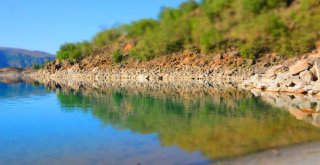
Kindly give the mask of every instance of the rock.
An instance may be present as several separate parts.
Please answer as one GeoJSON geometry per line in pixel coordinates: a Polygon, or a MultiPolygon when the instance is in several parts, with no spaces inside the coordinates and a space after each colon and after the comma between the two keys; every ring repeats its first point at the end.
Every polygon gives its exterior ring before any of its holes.
{"type": "Polygon", "coordinates": [[[304,87],[308,84],[304,81],[300,81],[298,82],[294,82],[291,84],[295,84],[290,86],[288,88],[289,93],[290,92],[295,92],[300,93],[305,92],[304,87]]]}
{"type": "Polygon", "coordinates": [[[269,85],[265,84],[267,83],[260,82],[256,84],[256,88],[263,90],[267,89],[269,85]]]}
{"type": "Polygon", "coordinates": [[[260,74],[256,74],[252,76],[251,75],[250,81],[255,82],[256,83],[262,79],[262,75],[260,74]]]}
{"type": "Polygon", "coordinates": [[[280,90],[280,84],[278,83],[273,83],[275,84],[270,84],[267,88],[266,90],[270,92],[279,92],[280,90]]]}
{"type": "Polygon", "coordinates": [[[276,65],[278,66],[274,66],[269,69],[266,73],[266,75],[268,78],[273,77],[274,77],[274,75],[282,70],[283,66],[284,65],[276,65]]]}
{"type": "Polygon", "coordinates": [[[308,94],[313,95],[315,95],[319,93],[320,91],[320,90],[310,90],[309,89],[308,94]]]}
{"type": "Polygon", "coordinates": [[[311,73],[318,79],[320,79],[320,60],[315,60],[313,67],[310,69],[311,73]]]}
{"type": "Polygon", "coordinates": [[[302,102],[299,104],[299,108],[302,109],[311,109],[311,103],[307,101],[306,102],[302,102]]]}
{"type": "Polygon", "coordinates": [[[288,80],[292,77],[290,73],[286,72],[282,73],[277,74],[276,81],[281,82],[286,81],[284,80],[288,80]]]}
{"type": "Polygon", "coordinates": [[[320,81],[318,80],[313,86],[313,90],[320,90],[320,81]]]}
{"type": "Polygon", "coordinates": [[[302,80],[299,79],[299,77],[295,76],[292,77],[291,77],[287,79],[285,79],[282,83],[281,81],[281,85],[283,85],[287,87],[293,87],[302,80]]]}
{"type": "Polygon", "coordinates": [[[139,81],[147,81],[149,79],[149,75],[144,74],[140,74],[135,78],[139,81]]]}
{"type": "Polygon", "coordinates": [[[309,62],[308,64],[307,60],[303,60],[296,62],[293,66],[289,67],[289,71],[291,75],[297,75],[306,70],[310,67],[309,62]]]}
{"type": "Polygon", "coordinates": [[[234,71],[232,70],[227,70],[224,74],[227,76],[232,76],[234,73],[234,71]]]}
{"type": "Polygon", "coordinates": [[[306,70],[302,72],[299,74],[300,79],[306,81],[306,82],[310,82],[314,80],[314,76],[313,75],[310,71],[306,70]]]}

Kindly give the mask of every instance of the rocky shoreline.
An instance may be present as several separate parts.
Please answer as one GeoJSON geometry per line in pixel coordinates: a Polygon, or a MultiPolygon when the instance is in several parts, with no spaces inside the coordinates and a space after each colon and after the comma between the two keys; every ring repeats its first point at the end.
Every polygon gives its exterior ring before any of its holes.
{"type": "Polygon", "coordinates": [[[298,94],[315,96],[320,97],[320,52],[315,52],[312,54],[303,56],[299,58],[293,58],[282,63],[274,66],[270,68],[265,72],[261,74],[256,74],[252,76],[247,80],[246,80],[239,86],[249,89],[257,89],[261,90],[265,92],[290,93],[298,93],[298,94]]]}
{"type": "Polygon", "coordinates": [[[198,54],[189,53],[185,53],[158,58],[150,61],[129,61],[123,64],[113,64],[106,54],[99,54],[95,56],[85,58],[75,62],[66,60],[67,61],[56,61],[51,63],[41,70],[24,75],[40,79],[51,79],[55,80],[72,79],[76,81],[97,82],[101,83],[110,81],[119,82],[130,82],[134,81],[141,82],[155,82],[166,83],[170,82],[174,83],[178,81],[225,81],[241,83],[248,77],[256,73],[262,72],[267,68],[264,66],[269,66],[273,62],[269,60],[263,60],[252,67],[252,61],[243,59],[239,56],[239,52],[235,51],[231,51],[223,54],[216,55],[212,57],[202,56],[198,54]]]}
{"type": "MultiPolygon", "coordinates": [[[[165,84],[175,84],[179,85],[188,84],[212,84],[209,82],[230,82],[248,90],[253,89],[257,89],[263,92],[290,93],[294,93],[303,95],[320,97],[320,54],[317,50],[311,53],[303,56],[291,58],[286,60],[277,60],[274,56],[270,55],[267,59],[262,59],[254,64],[248,66],[248,62],[243,60],[237,56],[237,52],[230,52],[219,57],[215,57],[214,61],[207,61],[198,55],[190,54],[182,55],[174,57],[173,60],[165,59],[129,64],[112,65],[106,62],[105,57],[97,56],[75,62],[69,61],[57,61],[52,62],[44,68],[39,70],[24,70],[15,71],[15,76],[36,80],[42,82],[48,82],[52,80],[60,82],[91,84],[95,86],[110,84],[121,84],[124,86],[127,84],[142,83],[154,86],[165,84]]],[[[5,74],[0,75],[8,75],[9,71],[5,74]]]]}

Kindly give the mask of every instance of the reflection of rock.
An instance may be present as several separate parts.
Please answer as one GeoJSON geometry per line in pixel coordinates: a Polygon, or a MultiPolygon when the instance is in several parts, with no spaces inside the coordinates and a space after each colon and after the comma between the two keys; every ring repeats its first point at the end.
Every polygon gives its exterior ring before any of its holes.
{"type": "Polygon", "coordinates": [[[259,90],[253,89],[252,92],[253,93],[257,96],[261,96],[262,99],[267,102],[274,106],[279,108],[283,108],[287,110],[294,116],[299,120],[303,120],[312,124],[318,127],[320,127],[320,100],[311,96],[298,95],[294,94],[283,94],[266,92],[262,92],[259,90]]]}

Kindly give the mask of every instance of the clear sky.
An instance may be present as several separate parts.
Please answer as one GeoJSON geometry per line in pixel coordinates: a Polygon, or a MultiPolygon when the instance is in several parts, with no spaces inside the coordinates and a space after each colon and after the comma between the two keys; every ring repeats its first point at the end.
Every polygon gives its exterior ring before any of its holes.
{"type": "Polygon", "coordinates": [[[32,50],[39,50],[51,53],[56,53],[60,45],[66,42],[73,42],[86,40],[90,40],[97,32],[121,23],[126,23],[143,18],[157,18],[162,6],[177,7],[183,0],[0,0],[0,47],[7,47],[22,48],[32,50]]]}

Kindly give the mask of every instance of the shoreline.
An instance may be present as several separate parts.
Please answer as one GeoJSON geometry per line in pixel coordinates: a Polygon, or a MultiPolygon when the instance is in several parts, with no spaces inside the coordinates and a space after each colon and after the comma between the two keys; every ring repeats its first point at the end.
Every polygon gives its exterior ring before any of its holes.
{"type": "Polygon", "coordinates": [[[58,81],[64,81],[83,82],[87,84],[94,84],[119,83],[123,84],[136,82],[137,83],[161,84],[172,83],[183,84],[183,82],[201,83],[204,82],[231,82],[242,88],[249,90],[259,90],[266,92],[288,94],[300,94],[306,96],[320,97],[320,51],[313,51],[315,52],[299,57],[295,57],[277,62],[269,63],[274,60],[271,55],[268,63],[263,59],[258,60],[254,65],[248,66],[246,61],[240,60],[241,58],[237,56],[237,52],[230,52],[218,58],[214,58],[213,61],[206,61],[205,58],[194,54],[183,54],[175,56],[173,60],[167,62],[169,57],[145,62],[131,62],[127,64],[114,65],[110,63],[106,64],[101,61],[100,56],[94,56],[89,59],[85,58],[77,62],[67,61],[55,61],[50,63],[40,70],[28,69],[0,69],[0,78],[12,77],[17,78],[27,78],[46,82],[51,80],[58,81]],[[237,66],[230,65],[238,62],[237,66]]]}

